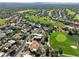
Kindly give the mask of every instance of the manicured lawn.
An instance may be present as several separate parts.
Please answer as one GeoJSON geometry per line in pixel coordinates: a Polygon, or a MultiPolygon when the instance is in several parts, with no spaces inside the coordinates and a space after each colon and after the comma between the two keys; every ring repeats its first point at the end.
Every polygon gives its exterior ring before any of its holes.
{"type": "Polygon", "coordinates": [[[79,22],[79,14],[77,14],[74,18],[74,20],[78,20],[79,22]]]}
{"type": "Polygon", "coordinates": [[[77,56],[79,56],[79,46],[76,45],[76,42],[74,45],[74,40],[79,38],[77,35],[78,38],[73,38],[76,36],[70,36],[66,33],[68,32],[55,32],[51,34],[49,39],[51,47],[55,49],[59,47],[62,47],[63,49],[64,54],[72,55],[77,56]],[[72,46],[76,46],[77,48],[77,49],[70,47],[72,46]]]}
{"type": "Polygon", "coordinates": [[[61,34],[59,35],[57,35],[56,40],[59,42],[63,42],[67,39],[65,35],[61,34]]]}
{"type": "Polygon", "coordinates": [[[0,26],[5,24],[6,22],[6,20],[2,19],[0,19],[0,26]]]}
{"type": "Polygon", "coordinates": [[[71,16],[75,14],[75,12],[69,9],[67,9],[67,15],[71,15],[71,16]]]}
{"type": "Polygon", "coordinates": [[[60,22],[52,21],[48,20],[48,18],[44,17],[35,16],[31,15],[33,16],[24,16],[27,18],[32,21],[41,23],[42,24],[47,24],[56,26],[63,27],[64,25],[64,24],[60,22]]]}

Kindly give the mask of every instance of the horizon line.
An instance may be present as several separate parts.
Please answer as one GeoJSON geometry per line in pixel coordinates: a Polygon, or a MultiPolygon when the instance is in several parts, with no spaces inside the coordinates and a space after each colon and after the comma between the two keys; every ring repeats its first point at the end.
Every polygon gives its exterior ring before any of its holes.
{"type": "Polygon", "coordinates": [[[73,4],[74,3],[79,3],[79,2],[8,2],[4,1],[6,2],[0,2],[1,3],[69,3],[73,4]]]}

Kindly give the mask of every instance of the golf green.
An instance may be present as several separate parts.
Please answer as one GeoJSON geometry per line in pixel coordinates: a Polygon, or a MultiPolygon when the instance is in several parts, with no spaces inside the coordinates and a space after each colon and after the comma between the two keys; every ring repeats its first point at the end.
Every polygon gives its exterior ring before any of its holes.
{"type": "Polygon", "coordinates": [[[63,34],[59,34],[56,36],[56,40],[59,42],[64,42],[66,40],[66,36],[63,34]]]}

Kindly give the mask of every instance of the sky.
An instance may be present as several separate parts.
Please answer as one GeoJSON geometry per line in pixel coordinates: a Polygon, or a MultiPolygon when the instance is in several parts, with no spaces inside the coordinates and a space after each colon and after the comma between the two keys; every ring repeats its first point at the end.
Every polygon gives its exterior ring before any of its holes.
{"type": "Polygon", "coordinates": [[[70,2],[74,3],[72,2],[77,3],[79,2],[79,0],[0,0],[0,2],[30,2],[28,3],[35,2],[62,2],[62,3],[66,2],[70,2]]]}

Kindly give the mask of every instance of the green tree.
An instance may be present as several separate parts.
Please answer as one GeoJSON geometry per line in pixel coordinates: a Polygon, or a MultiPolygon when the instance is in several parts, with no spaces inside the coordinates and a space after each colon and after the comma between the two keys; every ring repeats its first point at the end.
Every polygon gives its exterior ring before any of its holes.
{"type": "Polygon", "coordinates": [[[1,47],[2,43],[0,40],[0,45],[1,47]]]}
{"type": "Polygon", "coordinates": [[[17,49],[16,48],[16,45],[14,45],[10,48],[13,50],[17,49]]]}

